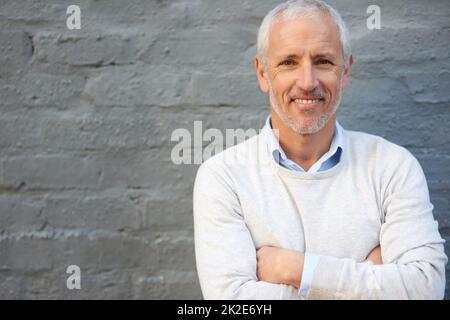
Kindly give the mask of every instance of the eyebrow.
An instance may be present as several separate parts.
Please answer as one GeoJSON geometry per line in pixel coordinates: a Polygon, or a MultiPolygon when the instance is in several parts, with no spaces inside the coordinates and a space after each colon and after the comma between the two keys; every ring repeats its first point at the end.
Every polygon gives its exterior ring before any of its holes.
{"type": "Polygon", "coordinates": [[[298,55],[294,54],[289,54],[288,56],[284,55],[276,56],[276,60],[281,60],[294,59],[298,59],[299,57],[298,55]]]}
{"type": "Polygon", "coordinates": [[[338,58],[334,55],[334,54],[326,52],[327,53],[321,53],[314,56],[314,58],[324,58],[333,60],[338,58]]]}
{"type": "MultiPolygon", "coordinates": [[[[330,52],[324,52],[313,56],[313,59],[321,58],[325,58],[333,60],[337,58],[335,55],[330,52]]],[[[295,59],[299,59],[300,57],[299,55],[295,54],[289,54],[287,55],[281,55],[276,57],[276,59],[277,61],[282,60],[295,59]]]]}

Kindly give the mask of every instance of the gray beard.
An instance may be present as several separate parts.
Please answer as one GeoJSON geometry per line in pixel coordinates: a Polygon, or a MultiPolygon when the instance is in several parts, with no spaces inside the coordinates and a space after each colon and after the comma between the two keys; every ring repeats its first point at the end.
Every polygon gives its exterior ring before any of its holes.
{"type": "MultiPolygon", "coordinates": [[[[339,94],[338,102],[330,109],[326,112],[315,119],[313,121],[311,124],[304,124],[297,122],[284,112],[278,104],[274,101],[273,96],[273,91],[271,85],[269,81],[269,97],[271,109],[273,109],[284,124],[298,134],[307,135],[313,134],[321,130],[335,113],[341,101],[341,96],[342,90],[339,94]]],[[[310,112],[305,112],[306,115],[310,112]]]]}

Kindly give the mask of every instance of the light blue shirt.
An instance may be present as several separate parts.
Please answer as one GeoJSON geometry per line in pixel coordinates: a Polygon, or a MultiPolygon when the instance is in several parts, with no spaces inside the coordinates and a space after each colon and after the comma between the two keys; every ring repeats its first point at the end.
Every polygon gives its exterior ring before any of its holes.
{"type": "MultiPolygon", "coordinates": [[[[330,148],[317,162],[313,164],[307,172],[310,173],[324,171],[333,167],[339,163],[344,145],[343,140],[342,128],[337,120],[330,148]]],[[[306,172],[303,168],[288,158],[282,149],[277,138],[272,129],[271,120],[271,116],[269,115],[263,128],[262,131],[266,138],[267,142],[268,150],[278,164],[288,169],[295,171],[306,172]]],[[[302,278],[299,290],[299,295],[305,297],[309,290],[317,263],[319,258],[316,254],[305,252],[302,278]]]]}
{"type": "MultiPolygon", "coordinates": [[[[324,171],[333,167],[339,162],[343,147],[342,128],[337,120],[334,133],[333,138],[329,151],[324,154],[307,172],[312,173],[322,171],[324,171]]],[[[268,149],[274,158],[275,161],[285,168],[295,171],[306,172],[303,168],[294,162],[288,159],[272,129],[271,120],[271,116],[269,115],[262,130],[266,137],[268,144],[268,149]]]]}

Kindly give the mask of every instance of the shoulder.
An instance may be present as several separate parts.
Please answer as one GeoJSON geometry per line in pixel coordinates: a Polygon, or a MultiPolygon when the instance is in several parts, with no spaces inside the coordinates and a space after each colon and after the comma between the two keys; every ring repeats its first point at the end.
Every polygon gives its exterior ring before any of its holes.
{"type": "Polygon", "coordinates": [[[398,172],[418,171],[423,172],[419,162],[413,154],[404,147],[379,136],[358,131],[344,130],[346,142],[349,146],[350,156],[354,159],[363,159],[363,164],[371,164],[376,166],[377,170],[388,171],[392,171],[392,173],[398,172]]]}
{"type": "Polygon", "coordinates": [[[260,164],[261,158],[261,147],[263,142],[260,133],[236,145],[230,147],[204,161],[200,166],[197,172],[196,180],[202,180],[209,181],[214,180],[223,184],[233,184],[233,181],[239,177],[250,173],[256,166],[260,164]]]}
{"type": "Polygon", "coordinates": [[[388,140],[380,136],[358,131],[344,130],[346,139],[346,143],[359,154],[367,154],[380,156],[387,157],[391,160],[399,160],[399,161],[416,159],[411,153],[411,152],[404,147],[388,140]]]}
{"type": "Polygon", "coordinates": [[[261,144],[261,136],[262,135],[258,134],[236,145],[232,146],[217,154],[204,161],[198,170],[223,170],[228,171],[241,170],[248,166],[253,160],[258,158],[259,149],[261,144]]]}

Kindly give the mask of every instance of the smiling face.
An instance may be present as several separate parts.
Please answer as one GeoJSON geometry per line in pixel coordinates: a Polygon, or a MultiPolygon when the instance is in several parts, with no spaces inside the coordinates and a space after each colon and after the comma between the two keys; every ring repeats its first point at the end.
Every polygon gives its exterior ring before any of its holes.
{"type": "Polygon", "coordinates": [[[273,121],[300,134],[312,134],[319,131],[334,115],[340,101],[341,91],[348,83],[351,65],[351,57],[345,72],[342,48],[337,25],[327,14],[318,12],[291,18],[278,17],[273,23],[269,37],[269,44],[265,67],[260,58],[256,57],[256,69],[261,90],[269,94],[271,107],[275,112],[271,114],[273,121]]]}

